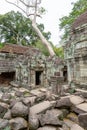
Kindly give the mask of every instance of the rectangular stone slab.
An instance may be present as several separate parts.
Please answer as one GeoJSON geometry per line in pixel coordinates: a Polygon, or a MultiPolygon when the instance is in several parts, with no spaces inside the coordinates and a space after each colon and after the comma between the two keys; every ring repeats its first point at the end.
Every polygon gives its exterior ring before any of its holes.
{"type": "Polygon", "coordinates": [[[52,104],[48,101],[44,101],[42,102],[37,104],[31,107],[30,108],[30,113],[35,114],[39,114],[43,112],[44,112],[52,107],[52,104]]]}
{"type": "Polygon", "coordinates": [[[78,105],[77,105],[74,107],[72,107],[72,110],[77,113],[79,114],[82,113],[87,113],[87,103],[82,103],[78,105]]]}

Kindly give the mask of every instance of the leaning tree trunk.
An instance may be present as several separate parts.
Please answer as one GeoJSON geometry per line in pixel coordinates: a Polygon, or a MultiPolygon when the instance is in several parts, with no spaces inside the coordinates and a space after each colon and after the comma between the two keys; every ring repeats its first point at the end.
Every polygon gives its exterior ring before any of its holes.
{"type": "Polygon", "coordinates": [[[32,22],[32,26],[35,31],[38,35],[44,45],[45,45],[49,52],[50,56],[54,56],[55,54],[51,45],[46,39],[41,32],[37,26],[35,22],[32,22]]]}
{"type": "Polygon", "coordinates": [[[37,26],[36,22],[37,10],[37,5],[41,3],[41,0],[37,1],[39,0],[35,0],[35,3],[31,3],[33,4],[32,6],[29,0],[26,1],[26,2],[23,0],[16,0],[17,4],[8,0],[4,0],[7,2],[11,4],[16,6],[17,7],[22,11],[24,12],[22,13],[25,13],[29,18],[30,14],[31,16],[32,14],[33,13],[29,14],[28,13],[29,8],[34,8],[35,10],[33,16],[34,16],[32,21],[32,19],[30,19],[32,23],[32,26],[35,31],[38,35],[42,42],[42,44],[44,44],[48,50],[48,51],[50,55],[50,56],[54,56],[55,54],[53,49],[51,45],[46,39],[41,32],[37,26]],[[19,2],[25,6],[26,6],[26,11],[18,5],[19,2]]]}

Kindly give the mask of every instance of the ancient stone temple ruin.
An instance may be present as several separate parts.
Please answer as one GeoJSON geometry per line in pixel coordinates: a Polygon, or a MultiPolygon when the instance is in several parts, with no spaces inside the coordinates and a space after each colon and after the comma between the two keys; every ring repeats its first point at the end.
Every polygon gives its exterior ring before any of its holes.
{"type": "Polygon", "coordinates": [[[5,44],[3,48],[0,51],[0,130],[87,130],[87,91],[81,88],[81,89],[75,86],[87,86],[87,35],[86,37],[87,31],[87,12],[82,15],[73,23],[70,35],[69,34],[69,39],[64,47],[65,61],[56,56],[52,57],[47,57],[43,55],[39,49],[29,46],[30,47],[9,44],[5,44]],[[71,85],[75,85],[74,91],[70,91],[74,89],[68,87],[70,86],[64,83],[68,80],[71,85]],[[63,87],[63,91],[61,91],[62,89],[63,87]],[[67,80],[67,74],[68,78],[67,80]],[[68,74],[67,73],[68,69],[68,74]]]}
{"type": "MultiPolygon", "coordinates": [[[[61,58],[55,57],[52,58],[44,56],[40,51],[40,50],[33,47],[25,47],[16,45],[6,44],[0,51],[0,83],[3,82],[4,84],[4,81],[9,83],[9,82],[13,81],[20,86],[29,87],[32,89],[36,87],[46,87],[50,85],[51,83],[51,78],[56,79],[56,77],[63,77],[63,67],[64,65],[63,60],[59,59],[61,58]]],[[[62,79],[63,81],[63,78],[62,79]]]]}
{"type": "Polygon", "coordinates": [[[52,76],[61,76],[61,77],[63,76],[63,72],[62,70],[63,66],[63,62],[60,58],[56,57],[52,58],[44,56],[38,49],[34,48],[33,48],[29,51],[28,51],[23,55],[18,57],[16,63],[17,63],[16,68],[16,81],[21,83],[21,84],[25,86],[26,85],[28,85],[33,88],[41,86],[41,87],[45,87],[49,86],[50,82],[51,75],[52,76]],[[59,68],[58,66],[59,64],[59,68]]]}
{"type": "Polygon", "coordinates": [[[72,26],[71,31],[69,35],[69,37],[64,47],[65,59],[67,61],[68,75],[68,79],[69,83],[73,83],[78,86],[86,86],[87,88],[87,12],[85,12],[76,19],[72,26]]]}

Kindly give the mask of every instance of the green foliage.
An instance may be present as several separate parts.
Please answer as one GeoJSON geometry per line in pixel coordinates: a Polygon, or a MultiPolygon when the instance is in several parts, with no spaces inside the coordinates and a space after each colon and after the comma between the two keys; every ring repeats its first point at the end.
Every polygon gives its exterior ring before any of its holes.
{"type": "Polygon", "coordinates": [[[0,48],[2,48],[4,46],[1,42],[0,44],[0,48]]]}
{"type": "MultiPolygon", "coordinates": [[[[41,44],[41,40],[37,41],[39,42],[36,42],[34,46],[40,49],[43,54],[47,56],[49,56],[49,54],[48,49],[44,46],[46,45],[41,44]]],[[[57,56],[61,58],[64,58],[64,52],[62,47],[58,47],[54,46],[51,42],[50,44],[51,44],[54,51],[57,56]]]]}
{"type": "MultiPolygon", "coordinates": [[[[36,42],[34,46],[40,49],[43,54],[47,56],[49,56],[49,54],[48,50],[45,46],[45,45],[42,44],[40,39],[38,42],[36,42]]],[[[62,47],[58,47],[54,46],[50,41],[50,43],[56,55],[61,58],[64,58],[64,52],[62,47]]]]}
{"type": "Polygon", "coordinates": [[[4,129],[2,130],[10,130],[12,129],[8,126],[4,129]]]}
{"type": "Polygon", "coordinates": [[[76,18],[87,10],[87,0],[79,0],[75,3],[72,3],[73,7],[71,11],[68,16],[63,16],[65,17],[60,18],[60,23],[59,26],[61,31],[62,29],[64,33],[63,34],[61,38],[61,40],[66,39],[67,39],[67,38],[69,34],[70,29],[72,24],[76,18]]]}
{"type": "Polygon", "coordinates": [[[42,7],[40,9],[39,7],[38,13],[41,15],[45,14],[46,10],[42,7]]]}
{"type": "MultiPolygon", "coordinates": [[[[6,42],[8,43],[19,44],[26,45],[33,44],[34,46],[35,42],[38,42],[39,38],[35,31],[33,30],[32,25],[32,24],[29,18],[27,18],[20,13],[18,11],[17,13],[13,11],[9,12],[3,15],[0,15],[0,41],[3,42],[3,40],[6,44],[6,42]]],[[[43,24],[39,24],[38,26],[41,31],[43,34],[47,39],[48,41],[51,35],[50,32],[44,32],[44,26],[43,24]]]]}
{"type": "Polygon", "coordinates": [[[29,21],[31,20],[26,19],[22,14],[18,12],[16,14],[14,11],[10,11],[12,12],[7,13],[4,15],[0,15],[0,28],[1,26],[0,33],[0,41],[3,41],[4,38],[4,42],[6,42],[16,44],[16,43],[19,44],[23,44],[28,42],[28,40],[26,38],[30,32],[31,31],[30,28],[27,30],[29,31],[26,31],[29,26],[30,27],[31,22],[29,21]]]}
{"type": "Polygon", "coordinates": [[[49,53],[46,47],[44,47],[46,46],[42,44],[40,39],[37,43],[36,41],[35,47],[39,48],[44,55],[49,56],[49,53]]]}
{"type": "Polygon", "coordinates": [[[64,58],[64,52],[62,47],[58,47],[54,46],[53,48],[56,55],[61,58],[64,58]]]}

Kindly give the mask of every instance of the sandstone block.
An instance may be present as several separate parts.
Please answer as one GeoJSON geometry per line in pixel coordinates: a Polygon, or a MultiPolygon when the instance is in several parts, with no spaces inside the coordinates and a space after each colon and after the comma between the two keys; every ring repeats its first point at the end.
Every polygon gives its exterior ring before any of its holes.
{"type": "Polygon", "coordinates": [[[87,129],[87,113],[83,113],[78,116],[79,122],[79,123],[83,128],[87,129]]]}
{"type": "Polygon", "coordinates": [[[27,128],[28,125],[26,120],[24,118],[18,117],[10,120],[11,129],[14,130],[19,130],[27,128]]]}
{"type": "Polygon", "coordinates": [[[28,107],[26,106],[21,102],[18,102],[12,107],[11,112],[12,116],[15,117],[26,117],[28,114],[28,107]]]}

